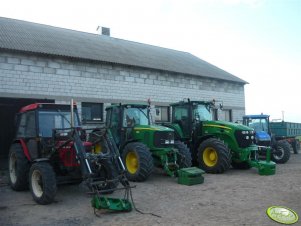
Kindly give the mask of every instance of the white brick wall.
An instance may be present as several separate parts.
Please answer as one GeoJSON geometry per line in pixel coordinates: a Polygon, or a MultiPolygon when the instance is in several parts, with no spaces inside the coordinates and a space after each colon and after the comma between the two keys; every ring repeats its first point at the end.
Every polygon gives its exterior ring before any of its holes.
{"type": "Polygon", "coordinates": [[[0,96],[6,97],[43,98],[54,99],[57,101],[69,101],[72,97],[78,102],[84,101],[109,103],[114,102],[140,102],[145,101],[150,98],[153,104],[164,104],[176,102],[185,98],[189,98],[193,100],[209,100],[214,99],[222,101],[225,107],[230,106],[233,111],[233,121],[240,119],[244,112],[245,105],[244,86],[240,84],[180,74],[169,73],[130,67],[98,63],[91,63],[52,57],[45,57],[32,55],[4,52],[0,52],[0,96]]]}

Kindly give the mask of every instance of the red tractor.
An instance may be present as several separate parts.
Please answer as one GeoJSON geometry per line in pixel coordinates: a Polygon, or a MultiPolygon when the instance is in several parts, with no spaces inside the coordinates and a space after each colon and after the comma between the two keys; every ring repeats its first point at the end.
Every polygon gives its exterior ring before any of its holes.
{"type": "Polygon", "coordinates": [[[96,154],[93,151],[92,144],[86,141],[86,132],[81,128],[76,106],[53,104],[42,104],[38,103],[29,105],[22,108],[17,116],[16,127],[16,137],[9,151],[9,179],[12,189],[18,191],[25,190],[29,187],[35,201],[40,204],[48,204],[54,201],[55,196],[57,189],[57,184],[68,183],[80,183],[84,181],[91,191],[96,192],[109,193],[114,191],[120,181],[124,186],[128,186],[125,176],[121,176],[124,169],[119,156],[111,152],[112,148],[116,148],[107,132],[103,132],[99,140],[104,143],[109,151],[96,154]]]}

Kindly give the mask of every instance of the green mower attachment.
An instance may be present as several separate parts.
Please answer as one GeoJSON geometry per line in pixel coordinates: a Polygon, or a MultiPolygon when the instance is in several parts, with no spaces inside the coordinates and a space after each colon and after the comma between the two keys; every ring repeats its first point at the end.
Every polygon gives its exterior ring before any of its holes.
{"type": "Polygon", "coordinates": [[[112,198],[100,196],[95,195],[92,199],[91,202],[92,207],[96,209],[106,209],[115,211],[119,211],[130,212],[132,209],[132,205],[130,201],[126,199],[112,198]]]}

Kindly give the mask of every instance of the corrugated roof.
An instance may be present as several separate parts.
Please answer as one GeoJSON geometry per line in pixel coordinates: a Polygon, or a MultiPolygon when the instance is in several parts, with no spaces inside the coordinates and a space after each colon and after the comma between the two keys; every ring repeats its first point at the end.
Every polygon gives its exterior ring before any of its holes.
{"type": "Polygon", "coordinates": [[[125,40],[101,35],[88,33],[45,25],[13,19],[0,17],[0,48],[5,49],[22,51],[67,57],[72,57],[82,59],[86,59],[140,67],[180,73],[206,77],[242,83],[246,83],[245,81],[189,53],[125,40]]]}

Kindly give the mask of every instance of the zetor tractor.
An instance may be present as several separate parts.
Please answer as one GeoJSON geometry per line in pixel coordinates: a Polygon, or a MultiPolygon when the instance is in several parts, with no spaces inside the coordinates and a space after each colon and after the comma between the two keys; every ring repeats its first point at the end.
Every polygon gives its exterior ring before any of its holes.
{"type": "MultiPolygon", "coordinates": [[[[48,204],[53,203],[57,189],[57,184],[78,183],[84,181],[91,191],[97,195],[101,193],[112,193],[120,181],[125,187],[129,185],[123,173],[122,177],[122,162],[118,163],[118,155],[114,154],[112,147],[109,147],[105,153],[99,154],[95,154],[91,152],[93,145],[89,142],[85,142],[86,136],[85,131],[80,128],[78,113],[74,105],[42,104],[32,104],[22,108],[17,116],[17,134],[9,152],[9,179],[10,185],[15,191],[25,190],[29,187],[34,200],[40,204],[48,204]]],[[[112,145],[110,137],[107,133],[102,133],[102,142],[106,141],[107,146],[112,145]]],[[[102,198],[94,196],[92,205],[101,208],[102,198]]],[[[131,208],[129,203],[125,200],[118,199],[127,210],[131,208]]],[[[109,205],[106,202],[104,207],[109,209],[116,208],[109,205]]]]}
{"type": "MultiPolygon", "coordinates": [[[[271,151],[271,158],[274,162],[279,163],[285,163],[289,160],[290,156],[290,151],[291,147],[289,143],[285,140],[279,140],[278,142],[271,132],[269,120],[269,115],[265,115],[261,114],[259,115],[245,115],[243,118],[243,124],[250,127],[254,129],[256,133],[256,142],[258,145],[265,146],[270,146],[272,150],[271,151]]],[[[265,155],[263,151],[258,154],[265,155]]]]}
{"type": "Polygon", "coordinates": [[[239,169],[248,169],[252,167],[257,167],[260,175],[271,175],[275,173],[275,163],[270,161],[267,155],[267,161],[258,161],[257,156],[258,146],[254,144],[255,140],[255,133],[253,129],[246,126],[241,125],[224,121],[212,121],[212,114],[211,110],[215,108],[215,101],[190,101],[189,99],[186,101],[182,101],[177,103],[171,104],[172,110],[172,123],[166,125],[175,130],[175,139],[185,142],[191,150],[193,160],[200,168],[209,173],[222,173],[229,169],[230,165],[239,169]]]}
{"type": "Polygon", "coordinates": [[[152,125],[150,117],[150,110],[149,105],[143,104],[121,104],[117,105],[113,105],[106,108],[106,126],[112,134],[118,147],[126,169],[127,178],[132,181],[142,181],[146,180],[153,170],[154,166],[162,167],[167,174],[171,176],[176,176],[178,169],[189,167],[191,166],[191,155],[189,150],[185,144],[179,141],[174,142],[174,132],[172,129],[165,127],[156,125],[152,125]]]}

